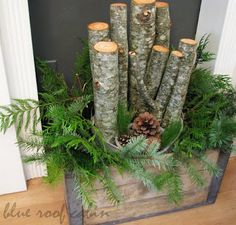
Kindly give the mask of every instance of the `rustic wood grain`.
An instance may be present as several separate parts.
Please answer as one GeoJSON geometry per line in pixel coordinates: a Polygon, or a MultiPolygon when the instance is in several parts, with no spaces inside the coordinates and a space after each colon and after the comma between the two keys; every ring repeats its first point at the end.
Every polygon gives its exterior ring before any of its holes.
{"type": "MultiPolygon", "coordinates": [[[[150,191],[140,182],[134,179],[128,174],[121,176],[116,170],[112,169],[112,177],[114,178],[115,182],[125,201],[117,208],[112,206],[110,202],[106,198],[106,194],[104,190],[98,182],[97,191],[93,198],[97,200],[96,201],[97,209],[89,211],[84,211],[84,219],[85,225],[93,225],[108,222],[113,222],[119,220],[124,220],[146,216],[156,213],[163,213],[167,211],[202,203],[207,201],[207,197],[209,192],[209,187],[211,183],[212,176],[207,173],[198,163],[193,161],[193,162],[204,177],[206,181],[206,185],[205,188],[201,189],[195,186],[191,181],[187,174],[186,170],[182,167],[181,174],[181,178],[183,182],[183,186],[184,198],[179,206],[173,205],[168,202],[167,193],[166,191],[150,191]],[[96,215],[101,215],[105,212],[105,215],[109,214],[109,216],[93,216],[96,215]]],[[[214,151],[207,151],[207,158],[214,162],[217,162],[218,156],[218,152],[214,151]]],[[[148,170],[154,173],[158,174],[161,172],[157,168],[149,167],[148,170]]]]}
{"type": "MultiPolygon", "coordinates": [[[[218,198],[215,204],[202,207],[179,212],[168,214],[161,216],[125,223],[121,225],[196,225],[235,225],[236,217],[236,157],[232,157],[229,162],[218,198]]],[[[36,209],[46,209],[51,208],[59,211],[61,204],[65,203],[64,194],[64,189],[62,184],[53,188],[43,183],[41,178],[28,181],[28,191],[26,192],[0,196],[0,225],[60,225],[60,222],[56,219],[40,219],[34,216],[27,218],[15,219],[17,218],[12,218],[5,220],[2,215],[6,203],[14,201],[18,202],[18,209],[22,210],[29,207],[36,209]]],[[[69,225],[66,214],[66,219],[62,225],[69,225]]]]}

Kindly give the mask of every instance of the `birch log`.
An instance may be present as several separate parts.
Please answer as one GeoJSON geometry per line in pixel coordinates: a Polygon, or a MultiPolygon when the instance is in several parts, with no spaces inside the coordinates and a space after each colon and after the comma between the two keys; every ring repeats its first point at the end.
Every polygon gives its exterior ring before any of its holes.
{"type": "Polygon", "coordinates": [[[178,120],[181,116],[186,97],[189,83],[192,72],[193,67],[196,59],[196,53],[197,43],[195,40],[189,39],[181,39],[179,46],[179,52],[180,50],[183,54],[183,58],[180,64],[180,66],[177,79],[170,100],[166,109],[166,110],[162,124],[163,127],[167,126],[171,121],[178,120]]]}
{"type": "MultiPolygon", "coordinates": [[[[148,58],[155,40],[155,23],[156,13],[155,0],[132,0],[131,7],[131,11],[130,34],[130,49],[135,52],[138,56],[138,62],[140,69],[141,75],[143,79],[145,74],[148,58]]],[[[140,100],[141,100],[138,96],[137,84],[135,81],[135,74],[131,72],[134,71],[133,66],[131,61],[130,66],[130,101],[131,107],[137,110],[141,110],[143,106],[140,100]]]]}
{"type": "Polygon", "coordinates": [[[123,3],[113,3],[110,7],[110,11],[111,33],[111,39],[118,44],[119,50],[118,49],[119,61],[119,101],[123,106],[127,107],[128,89],[128,44],[127,23],[127,5],[123,3]]]}
{"type": "Polygon", "coordinates": [[[156,35],[155,44],[157,45],[161,45],[166,47],[169,48],[170,42],[170,30],[171,24],[169,8],[169,4],[165,2],[156,2],[156,11],[157,9],[156,18],[156,35]]]}
{"type": "Polygon", "coordinates": [[[152,49],[152,50],[145,77],[145,83],[148,88],[148,91],[150,95],[153,99],[155,99],[157,92],[158,88],[159,88],[164,71],[165,71],[166,63],[168,59],[169,53],[169,49],[159,45],[154,45],[152,49]]]}
{"type": "Polygon", "coordinates": [[[109,36],[109,26],[107,23],[101,22],[93,22],[95,23],[90,23],[88,26],[88,42],[90,55],[90,59],[91,71],[93,75],[93,49],[95,44],[100,41],[108,41],[110,37],[109,36]]]}
{"type": "Polygon", "coordinates": [[[179,70],[180,63],[183,56],[183,54],[179,51],[172,51],[168,60],[165,72],[163,76],[162,80],[156,99],[156,101],[160,107],[157,116],[156,114],[157,119],[161,120],[163,116],[172,92],[179,70]]]}
{"type": "Polygon", "coordinates": [[[152,99],[148,91],[148,89],[144,82],[144,81],[141,75],[139,66],[138,61],[138,56],[135,52],[131,51],[129,53],[130,60],[135,66],[135,72],[136,76],[135,78],[137,85],[138,90],[140,98],[142,99],[143,103],[148,109],[149,112],[156,112],[159,108],[160,107],[156,104],[158,103],[152,99]]]}
{"type": "Polygon", "coordinates": [[[112,42],[98,42],[94,47],[93,66],[94,70],[93,77],[94,105],[95,109],[95,125],[100,129],[104,136],[107,142],[113,142],[117,134],[117,114],[118,108],[119,88],[118,65],[118,47],[116,43],[112,42]]]}

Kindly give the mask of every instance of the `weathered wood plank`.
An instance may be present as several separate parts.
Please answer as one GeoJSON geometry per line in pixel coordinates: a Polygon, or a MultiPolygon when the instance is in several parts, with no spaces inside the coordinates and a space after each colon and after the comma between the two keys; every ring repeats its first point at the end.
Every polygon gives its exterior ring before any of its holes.
{"type": "MultiPolygon", "coordinates": [[[[85,211],[84,214],[84,225],[94,225],[113,222],[109,224],[117,224],[121,221],[127,219],[136,219],[157,214],[159,212],[166,212],[172,210],[176,210],[178,207],[169,203],[166,195],[160,197],[143,200],[129,203],[125,203],[121,206],[117,208],[111,207],[100,208],[95,211],[89,213],[85,211]]],[[[192,191],[184,193],[184,199],[179,207],[185,207],[193,205],[200,203],[205,202],[208,194],[208,189],[203,189],[205,190],[194,192],[196,191],[192,191]]]]}
{"type": "MultiPolygon", "coordinates": [[[[112,168],[111,169],[111,175],[113,178],[113,179],[117,186],[119,186],[129,184],[138,183],[138,181],[131,175],[127,173],[120,174],[116,169],[112,168]]],[[[206,152],[206,157],[210,160],[215,163],[217,163],[219,152],[211,150],[210,150],[206,152]]],[[[154,172],[158,174],[159,172],[158,168],[150,167],[148,168],[147,168],[150,172],[154,172]]],[[[202,170],[202,168],[199,162],[193,161],[192,163],[200,170],[202,170]]],[[[95,186],[97,190],[102,189],[102,185],[100,182],[96,182],[95,185],[95,186]]],[[[186,172],[183,167],[182,171],[180,171],[180,174],[186,174],[186,172]]]]}
{"type": "MultiPolygon", "coordinates": [[[[123,185],[118,187],[118,188],[124,199],[126,203],[139,201],[147,199],[155,198],[164,196],[168,195],[166,191],[151,191],[146,188],[141,182],[135,182],[137,183],[123,185]]],[[[111,207],[111,203],[106,198],[106,194],[103,188],[99,190],[98,189],[95,196],[94,194],[94,199],[96,199],[96,202],[97,208],[107,207],[111,207]]],[[[182,174],[181,178],[183,182],[183,191],[185,192],[193,190],[196,191],[201,191],[202,189],[193,184],[191,180],[188,176],[187,174],[182,174]]],[[[209,187],[212,178],[209,174],[204,171],[201,171],[202,174],[206,182],[206,187],[209,187]]]]}

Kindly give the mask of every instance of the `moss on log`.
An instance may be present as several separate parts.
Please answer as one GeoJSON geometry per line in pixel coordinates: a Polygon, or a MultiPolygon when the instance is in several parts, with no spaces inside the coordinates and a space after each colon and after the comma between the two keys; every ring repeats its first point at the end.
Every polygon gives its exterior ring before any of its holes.
{"type": "MultiPolygon", "coordinates": [[[[155,21],[156,13],[155,0],[132,0],[131,7],[131,11],[130,34],[130,49],[135,52],[138,56],[138,62],[141,75],[143,79],[145,74],[148,58],[154,43],[155,37],[155,21]]],[[[134,65],[130,61],[130,103],[132,108],[139,110],[143,107],[139,97],[138,96],[137,84],[135,81],[135,74],[133,73],[134,69],[134,65]]]]}
{"type": "Polygon", "coordinates": [[[127,23],[127,5],[123,3],[113,3],[110,7],[110,11],[111,33],[111,39],[118,44],[119,50],[118,49],[119,59],[119,101],[123,106],[127,107],[128,89],[128,44],[127,23]]]}
{"type": "Polygon", "coordinates": [[[95,109],[95,125],[101,130],[107,142],[113,142],[114,138],[117,134],[117,116],[118,108],[119,88],[118,65],[118,47],[116,43],[112,42],[98,42],[94,47],[93,66],[94,70],[93,77],[94,105],[95,109]]]}
{"type": "Polygon", "coordinates": [[[179,46],[179,51],[183,52],[183,57],[181,61],[177,79],[169,102],[167,107],[166,110],[162,124],[163,127],[167,126],[171,121],[173,121],[178,120],[181,116],[186,97],[190,79],[192,72],[193,67],[196,59],[196,53],[197,43],[195,40],[189,39],[181,39],[179,46]]]}
{"type": "Polygon", "coordinates": [[[148,91],[150,95],[153,99],[155,99],[157,92],[158,88],[159,88],[164,71],[165,71],[166,63],[168,59],[169,53],[169,49],[159,45],[154,45],[152,49],[151,55],[149,61],[146,74],[145,77],[145,83],[148,88],[148,91]]]}
{"type": "Polygon", "coordinates": [[[163,116],[172,92],[179,70],[180,63],[183,56],[183,54],[179,51],[172,51],[168,60],[165,72],[163,76],[161,84],[159,90],[157,94],[156,101],[160,107],[157,115],[155,116],[160,120],[161,120],[163,116]]]}
{"type": "Polygon", "coordinates": [[[169,4],[165,2],[156,2],[156,11],[157,9],[156,18],[156,35],[155,44],[157,45],[161,45],[166,47],[169,48],[170,44],[170,30],[171,24],[169,8],[169,4]]]}

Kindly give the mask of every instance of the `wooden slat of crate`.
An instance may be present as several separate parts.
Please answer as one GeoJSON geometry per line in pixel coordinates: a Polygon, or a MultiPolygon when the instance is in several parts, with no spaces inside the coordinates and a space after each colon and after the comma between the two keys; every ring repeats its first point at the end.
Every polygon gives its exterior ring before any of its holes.
{"type": "MultiPolygon", "coordinates": [[[[141,182],[138,182],[132,177],[128,174],[120,175],[116,170],[112,169],[112,175],[120,191],[124,197],[125,201],[122,205],[117,208],[112,206],[106,198],[105,192],[100,183],[96,183],[97,192],[95,197],[97,205],[97,209],[93,211],[84,211],[84,225],[93,225],[123,220],[129,220],[134,217],[144,217],[153,214],[163,213],[170,210],[175,210],[177,206],[169,204],[166,192],[152,192],[146,189],[141,182]]],[[[179,207],[185,207],[198,204],[204,202],[206,202],[209,191],[209,187],[211,183],[212,177],[199,165],[197,165],[197,162],[193,162],[199,169],[199,170],[204,176],[207,183],[205,189],[200,189],[193,185],[191,181],[187,175],[185,169],[182,169],[181,176],[183,183],[184,198],[179,207]]],[[[208,151],[206,155],[211,161],[216,163],[218,159],[219,153],[215,151],[208,151]]],[[[158,169],[153,168],[148,169],[154,171],[158,174],[158,169]]]]}
{"type": "MultiPolygon", "coordinates": [[[[146,188],[141,182],[135,182],[137,183],[122,185],[118,187],[118,188],[120,192],[125,200],[125,202],[131,202],[146,199],[157,197],[160,197],[167,194],[165,191],[158,191],[160,192],[155,191],[151,191],[146,188]]],[[[98,208],[104,207],[108,207],[112,204],[106,199],[106,194],[103,189],[99,189],[94,197],[95,200],[96,198],[96,203],[98,208]]],[[[184,182],[183,183],[183,191],[198,190],[200,191],[201,189],[196,187],[191,181],[188,176],[189,175],[184,174],[180,176],[184,182]]],[[[204,173],[204,171],[200,171],[204,177],[206,181],[206,186],[209,186],[209,182],[212,178],[208,173],[204,173]]]]}
{"type": "MultiPolygon", "coordinates": [[[[126,203],[117,208],[111,207],[99,208],[95,211],[89,212],[84,212],[84,225],[110,224],[119,224],[119,222],[127,220],[133,220],[150,216],[155,215],[162,212],[166,212],[178,209],[178,207],[169,203],[166,195],[158,197],[126,203]]],[[[201,203],[205,201],[208,195],[208,189],[203,189],[205,190],[193,192],[195,191],[185,192],[184,194],[184,198],[182,202],[180,207],[185,207],[197,204],[197,203],[201,203]]]]}
{"type": "MultiPolygon", "coordinates": [[[[129,174],[127,173],[125,173],[121,175],[116,169],[112,168],[111,169],[111,175],[115,183],[119,186],[128,184],[137,183],[137,180],[129,174]]],[[[217,163],[217,162],[219,154],[217,151],[208,150],[206,153],[207,158],[211,160],[212,162],[217,163]]],[[[102,184],[100,182],[96,182],[95,187],[98,190],[103,188],[102,184]]],[[[193,164],[200,170],[202,170],[201,165],[197,162],[193,161],[193,164]]],[[[147,169],[151,172],[153,172],[158,173],[158,169],[153,167],[149,167],[151,168],[147,169]]],[[[180,172],[180,174],[186,174],[186,172],[184,168],[180,172]]]]}

